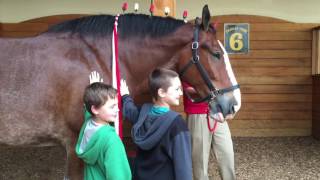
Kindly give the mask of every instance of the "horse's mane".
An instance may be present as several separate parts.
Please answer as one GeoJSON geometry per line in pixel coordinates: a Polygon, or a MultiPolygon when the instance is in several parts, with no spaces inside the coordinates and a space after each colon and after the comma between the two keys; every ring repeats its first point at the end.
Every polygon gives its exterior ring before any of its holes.
{"type": "MultiPolygon", "coordinates": [[[[118,33],[121,38],[130,37],[143,37],[147,36],[154,37],[158,37],[163,36],[175,31],[179,27],[185,24],[182,20],[177,20],[170,17],[164,17],[152,16],[141,14],[126,14],[119,16],[118,24],[118,33]]],[[[59,33],[68,32],[82,35],[83,37],[88,35],[98,37],[108,36],[111,35],[114,26],[115,16],[109,15],[93,15],[63,22],[54,26],[50,27],[46,33],[59,33]]]]}

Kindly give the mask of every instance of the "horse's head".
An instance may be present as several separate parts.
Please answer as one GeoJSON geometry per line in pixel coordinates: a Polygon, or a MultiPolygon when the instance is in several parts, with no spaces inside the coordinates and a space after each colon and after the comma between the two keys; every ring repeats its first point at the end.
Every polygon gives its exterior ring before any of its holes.
{"type": "Polygon", "coordinates": [[[232,70],[227,53],[221,43],[217,40],[216,35],[215,27],[210,24],[210,14],[207,4],[203,9],[201,20],[197,18],[194,25],[193,40],[188,48],[188,52],[182,55],[179,64],[179,69],[182,80],[192,85],[196,91],[198,97],[195,99],[191,97],[187,91],[184,92],[195,102],[202,102],[207,101],[209,104],[211,116],[215,119],[221,121],[228,119],[232,119],[235,113],[240,109],[241,103],[241,97],[240,90],[232,70]]]}

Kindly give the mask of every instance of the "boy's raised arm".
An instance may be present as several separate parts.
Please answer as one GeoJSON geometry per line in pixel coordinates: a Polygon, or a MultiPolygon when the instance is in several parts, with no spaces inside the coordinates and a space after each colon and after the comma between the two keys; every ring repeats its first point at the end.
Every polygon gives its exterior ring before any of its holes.
{"type": "Polygon", "coordinates": [[[121,83],[120,93],[122,97],[122,102],[124,117],[128,119],[131,123],[135,124],[138,121],[139,113],[140,110],[139,109],[134,103],[133,99],[131,98],[129,94],[129,90],[125,80],[124,81],[122,78],[121,83]]]}

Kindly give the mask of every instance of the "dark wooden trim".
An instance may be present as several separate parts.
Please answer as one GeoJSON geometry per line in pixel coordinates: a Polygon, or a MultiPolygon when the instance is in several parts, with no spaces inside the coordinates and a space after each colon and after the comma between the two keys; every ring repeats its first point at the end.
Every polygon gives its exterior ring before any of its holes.
{"type": "Polygon", "coordinates": [[[315,75],[317,76],[313,76],[313,90],[312,107],[312,135],[316,138],[320,140],[320,75],[315,75]]]}

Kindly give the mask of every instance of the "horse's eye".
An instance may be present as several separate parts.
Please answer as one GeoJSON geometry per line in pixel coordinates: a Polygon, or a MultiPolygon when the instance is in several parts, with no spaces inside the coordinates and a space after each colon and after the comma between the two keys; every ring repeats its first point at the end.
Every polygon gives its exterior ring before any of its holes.
{"type": "Polygon", "coordinates": [[[212,56],[218,59],[219,60],[221,56],[219,52],[214,52],[213,51],[212,56]]]}

